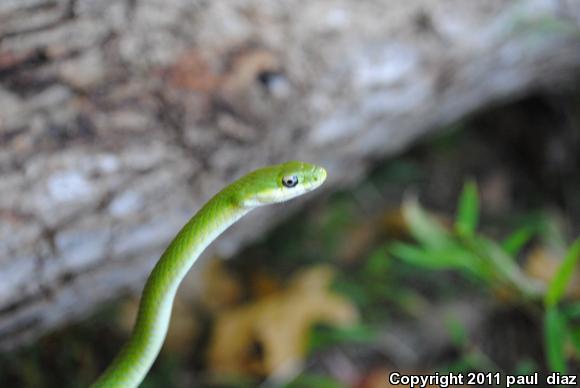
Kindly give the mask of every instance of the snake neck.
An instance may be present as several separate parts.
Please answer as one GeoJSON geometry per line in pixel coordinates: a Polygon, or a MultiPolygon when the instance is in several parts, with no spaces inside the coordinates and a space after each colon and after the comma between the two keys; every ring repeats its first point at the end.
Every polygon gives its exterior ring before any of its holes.
{"type": "Polygon", "coordinates": [[[144,378],[159,353],[165,338],[169,324],[173,302],[179,285],[189,270],[206,247],[219,235],[251,209],[247,207],[237,206],[230,200],[226,190],[224,190],[209,201],[181,230],[170,244],[155,266],[146,283],[142,295],[136,322],[131,336],[119,354],[93,387],[137,387],[144,378]]]}

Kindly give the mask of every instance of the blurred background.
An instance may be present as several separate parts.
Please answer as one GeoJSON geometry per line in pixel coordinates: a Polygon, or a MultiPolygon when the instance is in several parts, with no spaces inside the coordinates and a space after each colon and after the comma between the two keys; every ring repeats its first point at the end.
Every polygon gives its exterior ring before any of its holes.
{"type": "Polygon", "coordinates": [[[196,210],[227,183],[259,166],[300,158],[326,167],[330,177],[321,189],[299,200],[254,211],[208,248],[179,290],[165,347],[142,387],[388,387],[388,373],[500,372],[506,374],[580,373],[580,3],[574,0],[470,1],[409,0],[405,2],[316,0],[305,2],[144,0],[137,1],[31,0],[0,2],[0,387],[87,387],[110,362],[131,331],[142,285],[163,249],[196,210]]]}

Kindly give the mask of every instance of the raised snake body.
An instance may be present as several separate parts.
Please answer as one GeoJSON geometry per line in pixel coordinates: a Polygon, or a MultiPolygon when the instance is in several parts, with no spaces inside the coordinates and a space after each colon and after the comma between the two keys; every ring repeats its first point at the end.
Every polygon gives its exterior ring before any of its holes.
{"type": "Polygon", "coordinates": [[[163,344],[168,328],[172,306],[177,289],[183,278],[206,247],[225,230],[243,216],[256,207],[285,201],[299,196],[320,186],[326,178],[326,172],[323,168],[307,163],[293,161],[259,169],[244,176],[222,190],[206,203],[180,231],[164,252],[149,276],[142,294],[135,326],[129,339],[112,363],[94,384],[93,387],[122,388],[137,387],[145,377],[156,358],[163,344]]]}

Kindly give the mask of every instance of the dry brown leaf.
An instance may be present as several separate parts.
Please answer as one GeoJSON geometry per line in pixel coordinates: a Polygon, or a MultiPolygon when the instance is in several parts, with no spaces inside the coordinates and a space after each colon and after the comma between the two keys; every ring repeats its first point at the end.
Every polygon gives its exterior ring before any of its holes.
{"type": "Polygon", "coordinates": [[[280,279],[274,275],[267,272],[261,269],[257,269],[250,274],[250,285],[249,283],[251,299],[256,299],[264,297],[272,294],[279,291],[282,287],[280,279]]]}
{"type": "Polygon", "coordinates": [[[223,312],[218,316],[209,348],[209,366],[214,371],[233,373],[249,373],[259,375],[268,375],[288,364],[293,364],[302,359],[305,354],[309,330],[313,324],[322,322],[333,325],[347,325],[355,323],[359,315],[353,305],[343,298],[329,291],[329,285],[334,275],[333,270],[326,266],[319,266],[295,275],[287,289],[261,299],[251,304],[223,312]]]}

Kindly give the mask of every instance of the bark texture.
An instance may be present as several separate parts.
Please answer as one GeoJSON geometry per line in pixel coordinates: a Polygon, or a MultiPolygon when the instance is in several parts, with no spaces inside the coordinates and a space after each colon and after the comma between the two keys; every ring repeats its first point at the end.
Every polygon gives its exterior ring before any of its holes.
{"type": "MultiPolygon", "coordinates": [[[[418,136],[498,100],[511,99],[538,88],[559,87],[575,79],[580,68],[580,2],[573,0],[512,0],[302,1],[102,0],[2,0],[0,7],[0,348],[8,348],[90,312],[96,305],[127,290],[138,290],[164,246],[200,204],[227,182],[258,166],[290,159],[303,159],[327,166],[330,176],[326,190],[359,179],[372,160],[397,152],[418,136]]],[[[212,247],[223,255],[232,254],[240,244],[262,234],[267,227],[304,201],[287,206],[260,210],[238,224],[212,247]]]]}

